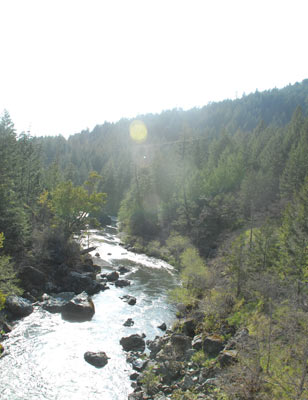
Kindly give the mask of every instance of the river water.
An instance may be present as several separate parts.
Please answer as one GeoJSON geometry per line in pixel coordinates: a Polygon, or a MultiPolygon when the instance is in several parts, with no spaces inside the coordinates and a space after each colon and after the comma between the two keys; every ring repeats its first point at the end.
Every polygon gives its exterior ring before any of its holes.
{"type": "Polygon", "coordinates": [[[102,266],[102,272],[108,272],[119,266],[128,266],[131,271],[123,276],[132,282],[131,286],[122,289],[110,285],[110,289],[93,296],[96,313],[91,321],[79,323],[72,323],[62,320],[60,314],[51,314],[37,307],[31,315],[20,321],[3,344],[8,354],[0,360],[0,400],[126,400],[128,395],[132,390],[129,376],[132,372],[132,368],[126,361],[126,355],[118,341],[123,337],[136,333],[146,333],[146,340],[163,334],[157,327],[163,322],[170,326],[174,318],[175,310],[167,300],[167,292],[176,285],[176,277],[171,266],[161,260],[130,252],[122,247],[118,238],[116,228],[111,226],[100,232],[91,232],[91,245],[99,246],[92,255],[98,252],[101,258],[113,266],[102,266]],[[86,362],[83,356],[86,351],[105,351],[110,359],[105,368],[97,369],[86,362]],[[131,306],[119,298],[127,293],[137,298],[137,305],[131,306]],[[128,317],[136,323],[131,327],[122,326],[128,317]]]}

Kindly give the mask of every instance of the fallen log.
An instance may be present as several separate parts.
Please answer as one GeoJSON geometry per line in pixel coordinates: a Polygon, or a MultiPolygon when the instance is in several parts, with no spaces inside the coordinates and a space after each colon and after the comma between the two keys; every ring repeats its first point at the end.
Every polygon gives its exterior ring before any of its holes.
{"type": "Polygon", "coordinates": [[[94,246],[90,247],[86,249],[81,250],[80,253],[82,255],[86,254],[95,250],[96,250],[97,246],[94,246]]]}

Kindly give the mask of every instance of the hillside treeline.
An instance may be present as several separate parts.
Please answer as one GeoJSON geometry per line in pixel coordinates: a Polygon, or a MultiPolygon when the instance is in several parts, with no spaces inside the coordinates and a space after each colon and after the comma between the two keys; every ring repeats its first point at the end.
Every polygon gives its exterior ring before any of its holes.
{"type": "Polygon", "coordinates": [[[62,179],[71,180],[77,185],[83,182],[93,169],[103,177],[99,189],[108,194],[106,213],[119,215],[123,230],[128,234],[146,241],[159,240],[162,244],[172,233],[189,236],[203,256],[214,255],[219,235],[238,228],[249,221],[257,221],[268,212],[279,214],[283,206],[283,199],[290,199],[293,193],[299,189],[306,175],[306,149],[308,80],[285,88],[254,93],[237,100],[228,100],[188,111],[175,110],[163,112],[159,115],[147,115],[138,117],[147,127],[147,139],[141,143],[134,142],[129,135],[130,120],[122,120],[117,123],[98,125],[91,132],[85,131],[72,136],[67,141],[62,136],[39,139],[43,161],[49,181],[55,184],[62,179]]]}

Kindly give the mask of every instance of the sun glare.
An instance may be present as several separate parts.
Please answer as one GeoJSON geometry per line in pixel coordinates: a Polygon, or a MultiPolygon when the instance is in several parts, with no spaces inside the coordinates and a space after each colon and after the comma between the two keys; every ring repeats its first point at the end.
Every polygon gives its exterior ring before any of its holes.
{"type": "Polygon", "coordinates": [[[147,136],[147,128],[144,122],[140,120],[134,120],[130,125],[129,129],[130,133],[130,136],[135,142],[140,143],[144,142],[146,140],[147,136]]]}

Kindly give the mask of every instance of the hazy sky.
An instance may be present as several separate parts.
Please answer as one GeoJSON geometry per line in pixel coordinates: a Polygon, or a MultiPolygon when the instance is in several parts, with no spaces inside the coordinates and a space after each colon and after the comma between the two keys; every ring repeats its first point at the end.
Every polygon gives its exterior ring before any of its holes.
{"type": "Polygon", "coordinates": [[[139,114],[178,107],[187,109],[227,98],[241,97],[243,92],[248,93],[287,85],[308,78],[308,53],[307,49],[308,29],[308,0],[162,0],[0,0],[0,113],[5,108],[9,111],[18,132],[30,130],[32,135],[61,134],[66,136],[108,121],[115,121],[123,117],[133,117],[139,114]]]}

